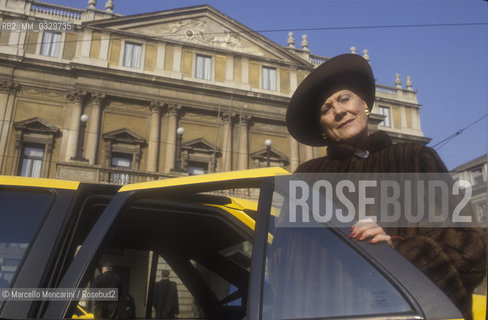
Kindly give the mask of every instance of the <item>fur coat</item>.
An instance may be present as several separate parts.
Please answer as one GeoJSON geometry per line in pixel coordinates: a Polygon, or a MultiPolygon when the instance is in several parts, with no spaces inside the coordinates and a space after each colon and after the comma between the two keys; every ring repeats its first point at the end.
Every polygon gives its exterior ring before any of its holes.
{"type": "MultiPolygon", "coordinates": [[[[393,247],[415,265],[443,290],[446,294],[461,311],[466,319],[471,319],[472,291],[481,282],[486,272],[486,239],[484,234],[481,230],[473,228],[393,228],[389,229],[385,228],[385,232],[393,237],[393,247]]],[[[360,148],[370,152],[369,157],[363,158],[354,155],[355,150],[351,146],[343,144],[333,144],[328,146],[328,156],[314,159],[300,165],[295,172],[313,172],[317,173],[328,172],[356,172],[389,173],[399,172],[410,173],[447,172],[447,169],[435,151],[421,144],[409,143],[392,144],[391,140],[387,134],[380,131],[369,136],[366,144],[360,148]]]]}

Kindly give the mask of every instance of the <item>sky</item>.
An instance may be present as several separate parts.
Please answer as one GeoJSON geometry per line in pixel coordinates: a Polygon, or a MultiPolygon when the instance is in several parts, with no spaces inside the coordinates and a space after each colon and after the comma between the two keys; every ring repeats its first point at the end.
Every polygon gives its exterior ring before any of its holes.
{"type": "MultiPolygon", "coordinates": [[[[399,73],[404,87],[407,74],[413,83],[413,89],[417,91],[417,98],[422,107],[420,111],[421,124],[424,135],[432,139],[428,146],[433,146],[465,128],[460,134],[441,147],[435,148],[450,170],[462,164],[488,153],[488,2],[481,0],[163,0],[113,0],[115,13],[125,15],[166,10],[204,4],[208,4],[280,45],[285,46],[289,31],[294,32],[295,46],[300,47],[301,34],[307,34],[310,51],[314,54],[330,57],[349,52],[351,46],[357,47],[357,53],[368,50],[377,83],[394,86],[395,74],[399,73]],[[424,26],[435,24],[444,26],[424,26]]],[[[86,8],[88,0],[45,0],[44,2],[61,4],[69,7],[86,8]]],[[[103,10],[107,0],[98,0],[96,7],[103,10]]]]}

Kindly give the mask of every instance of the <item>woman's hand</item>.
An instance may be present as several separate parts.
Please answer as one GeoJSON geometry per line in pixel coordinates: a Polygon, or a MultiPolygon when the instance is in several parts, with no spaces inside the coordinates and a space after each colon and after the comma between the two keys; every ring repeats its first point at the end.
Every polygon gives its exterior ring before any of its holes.
{"type": "Polygon", "coordinates": [[[386,234],[384,230],[379,226],[371,219],[363,219],[355,223],[351,228],[351,234],[348,236],[357,240],[365,240],[369,239],[369,243],[376,243],[385,242],[392,246],[392,241],[390,236],[386,234]]]}

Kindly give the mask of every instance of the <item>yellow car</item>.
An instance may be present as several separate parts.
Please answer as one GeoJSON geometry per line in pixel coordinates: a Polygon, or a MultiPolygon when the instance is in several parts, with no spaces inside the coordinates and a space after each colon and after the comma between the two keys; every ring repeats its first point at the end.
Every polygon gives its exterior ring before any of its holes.
{"type": "MultiPolygon", "coordinates": [[[[461,314],[441,290],[397,252],[387,245],[372,246],[349,239],[346,227],[332,223],[316,226],[310,229],[280,225],[287,207],[287,195],[276,181],[290,175],[280,167],[259,169],[168,179],[118,187],[57,180],[0,177],[0,255],[3,267],[2,273],[10,272],[9,281],[10,291],[25,288],[69,288],[85,292],[100,272],[100,265],[110,263],[121,282],[117,290],[117,317],[153,319],[157,316],[155,291],[163,270],[170,270],[170,280],[176,282],[179,298],[178,318],[225,319],[462,319],[461,314]],[[297,248],[292,240],[302,236],[317,237],[317,246],[313,248],[297,248]],[[305,265],[294,262],[307,261],[312,253],[317,263],[305,265]],[[295,281],[297,272],[301,272],[306,281],[299,283],[295,281]]],[[[50,319],[95,317],[93,306],[103,300],[79,297],[53,300],[45,299],[16,300],[4,299],[0,308],[0,318],[16,319],[33,318],[50,319]],[[89,302],[92,308],[81,307],[80,301],[89,302]]],[[[482,316],[485,306],[479,303],[484,297],[475,297],[475,317],[482,316]]]]}

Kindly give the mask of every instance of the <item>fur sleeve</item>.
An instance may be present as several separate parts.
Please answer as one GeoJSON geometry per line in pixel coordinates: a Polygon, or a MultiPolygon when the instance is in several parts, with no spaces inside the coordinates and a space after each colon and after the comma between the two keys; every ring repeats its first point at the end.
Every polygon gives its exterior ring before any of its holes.
{"type": "Polygon", "coordinates": [[[471,294],[473,290],[483,279],[486,271],[486,239],[480,229],[446,228],[434,230],[430,229],[409,229],[404,240],[394,240],[394,248],[423,272],[446,293],[455,304],[463,313],[466,319],[471,319],[471,294]]]}

